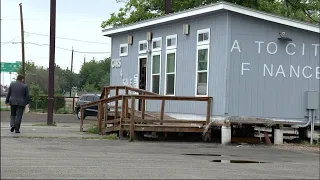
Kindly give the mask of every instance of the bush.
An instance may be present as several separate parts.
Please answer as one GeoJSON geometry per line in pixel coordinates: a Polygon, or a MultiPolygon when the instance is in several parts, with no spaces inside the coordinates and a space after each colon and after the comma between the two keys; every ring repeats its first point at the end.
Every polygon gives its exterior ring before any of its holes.
{"type": "Polygon", "coordinates": [[[87,133],[94,134],[98,134],[98,127],[89,127],[87,131],[87,133]]]}
{"type": "MultiPolygon", "coordinates": [[[[66,103],[65,98],[61,97],[58,97],[54,98],[54,109],[56,113],[59,109],[60,109],[65,107],[66,103]]],[[[57,96],[63,96],[61,95],[54,95],[57,96]]]]}
{"type": "Polygon", "coordinates": [[[67,109],[62,108],[58,110],[57,109],[56,114],[72,114],[73,112],[71,108],[65,108],[67,109]]]}
{"type": "MultiPolygon", "coordinates": [[[[37,101],[33,101],[35,98],[31,97],[31,103],[30,101],[31,108],[32,110],[41,109],[46,110],[48,107],[48,100],[46,96],[47,95],[42,95],[40,96],[36,97],[37,101]]],[[[61,97],[56,97],[57,96],[61,96],[63,95],[56,94],[54,99],[54,111],[56,112],[60,109],[65,107],[66,103],[65,98],[61,97]]]]}

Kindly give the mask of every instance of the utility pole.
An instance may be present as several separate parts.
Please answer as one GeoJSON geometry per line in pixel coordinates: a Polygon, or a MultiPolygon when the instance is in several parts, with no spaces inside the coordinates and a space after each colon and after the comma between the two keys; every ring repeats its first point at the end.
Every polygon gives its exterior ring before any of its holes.
{"type": "Polygon", "coordinates": [[[165,2],[165,14],[169,14],[172,13],[172,0],[164,0],[165,2]]]}
{"type": "Polygon", "coordinates": [[[73,72],[73,58],[74,50],[72,46],[71,60],[71,70],[70,68],[71,72],[73,72]]]}
{"type": "MultiPolygon", "coordinates": [[[[71,66],[70,71],[71,69],[71,74],[72,76],[73,68],[73,56],[74,50],[72,46],[71,60],[71,66]]],[[[70,89],[70,96],[71,98],[72,90],[72,86],[74,85],[70,84],[71,88],[70,89]]]]}
{"type": "Polygon", "coordinates": [[[87,63],[86,62],[86,56],[84,54],[84,60],[83,64],[87,63]]]}
{"type": "Polygon", "coordinates": [[[22,74],[25,75],[25,55],[24,40],[24,31],[23,18],[22,7],[22,3],[19,4],[20,8],[20,15],[21,31],[21,37],[22,53],[22,74]]]}
{"type": "Polygon", "coordinates": [[[49,57],[49,78],[48,97],[48,106],[47,121],[47,125],[52,125],[53,121],[53,117],[54,97],[54,81],[55,53],[55,45],[56,25],[56,0],[50,0],[50,38],[49,57]]]}

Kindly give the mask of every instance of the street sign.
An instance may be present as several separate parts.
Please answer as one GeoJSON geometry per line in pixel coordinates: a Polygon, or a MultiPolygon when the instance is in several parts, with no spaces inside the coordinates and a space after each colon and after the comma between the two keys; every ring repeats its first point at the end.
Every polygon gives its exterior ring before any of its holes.
{"type": "Polygon", "coordinates": [[[1,62],[1,72],[16,72],[20,69],[18,68],[21,68],[21,62],[17,61],[12,63],[10,62],[1,62]]]}

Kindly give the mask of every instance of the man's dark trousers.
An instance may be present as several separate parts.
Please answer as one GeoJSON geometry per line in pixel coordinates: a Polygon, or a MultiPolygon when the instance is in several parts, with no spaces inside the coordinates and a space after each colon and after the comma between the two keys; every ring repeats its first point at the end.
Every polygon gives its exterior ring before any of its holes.
{"type": "Polygon", "coordinates": [[[12,105],[11,106],[11,115],[10,126],[15,128],[15,131],[18,132],[19,132],[22,118],[24,111],[25,107],[24,106],[12,105]]]}

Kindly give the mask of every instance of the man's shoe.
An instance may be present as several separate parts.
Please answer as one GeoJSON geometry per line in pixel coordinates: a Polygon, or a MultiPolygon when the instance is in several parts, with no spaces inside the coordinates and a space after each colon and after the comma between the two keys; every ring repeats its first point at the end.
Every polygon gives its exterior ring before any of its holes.
{"type": "Polygon", "coordinates": [[[15,131],[15,133],[20,133],[20,131],[15,131]]]}
{"type": "Polygon", "coordinates": [[[13,132],[15,129],[15,127],[11,127],[10,131],[13,132]]]}

